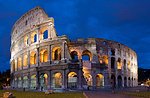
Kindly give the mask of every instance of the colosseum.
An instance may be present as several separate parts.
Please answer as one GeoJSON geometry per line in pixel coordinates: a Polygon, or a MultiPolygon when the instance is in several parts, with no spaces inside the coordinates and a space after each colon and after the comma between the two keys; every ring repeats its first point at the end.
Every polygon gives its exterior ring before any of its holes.
{"type": "Polygon", "coordinates": [[[57,90],[73,90],[96,89],[107,88],[116,87],[114,88],[132,87],[137,86],[137,82],[138,78],[137,71],[138,66],[137,63],[137,56],[135,52],[127,46],[117,42],[110,40],[99,38],[90,38],[84,39],[80,38],[75,41],[71,41],[66,35],[58,36],[56,31],[54,27],[54,19],[48,16],[43,9],[39,7],[35,7],[26,13],[17,20],[12,29],[11,36],[11,57],[10,61],[11,65],[11,87],[17,89],[42,90],[46,90],[50,89],[57,90]]]}

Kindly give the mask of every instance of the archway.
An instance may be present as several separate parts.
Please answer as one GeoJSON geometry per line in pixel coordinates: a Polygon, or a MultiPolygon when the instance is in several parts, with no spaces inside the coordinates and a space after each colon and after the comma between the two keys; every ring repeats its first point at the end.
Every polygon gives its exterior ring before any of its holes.
{"type": "Polygon", "coordinates": [[[53,76],[53,84],[54,88],[62,88],[62,74],[60,73],[55,73],[53,76]]]}
{"type": "Polygon", "coordinates": [[[124,87],[127,87],[127,77],[124,77],[124,87]]]}
{"type": "Polygon", "coordinates": [[[22,88],[22,80],[20,76],[18,79],[18,88],[22,88]]]}
{"type": "Polygon", "coordinates": [[[70,54],[73,61],[78,61],[78,53],[76,51],[72,51],[70,54]]]}
{"type": "Polygon", "coordinates": [[[42,49],[40,52],[40,61],[43,62],[47,62],[48,60],[48,51],[46,49],[42,49]]]}
{"type": "Polygon", "coordinates": [[[32,75],[31,77],[31,81],[30,88],[32,89],[36,89],[36,75],[32,75]]]}
{"type": "Polygon", "coordinates": [[[118,88],[121,88],[122,86],[122,77],[119,75],[117,79],[118,81],[118,88]]]}
{"type": "Polygon", "coordinates": [[[82,53],[82,61],[91,61],[92,59],[92,53],[88,50],[84,50],[82,53]]]}
{"type": "Polygon", "coordinates": [[[111,57],[111,69],[114,69],[115,67],[115,57],[111,57]]]}
{"type": "Polygon", "coordinates": [[[23,88],[28,88],[28,78],[29,77],[25,76],[23,78],[23,88]]]}
{"type": "Polygon", "coordinates": [[[31,43],[33,43],[37,42],[37,33],[34,31],[31,35],[31,43]]]}
{"type": "Polygon", "coordinates": [[[88,86],[92,86],[92,76],[89,74],[84,74],[84,77],[86,81],[87,85],[88,86]]]}
{"type": "Polygon", "coordinates": [[[130,76],[128,79],[128,87],[132,86],[130,84],[130,76]]]}
{"type": "Polygon", "coordinates": [[[68,75],[68,88],[72,89],[76,89],[77,87],[77,74],[74,72],[70,72],[68,75]]]}
{"type": "Polygon", "coordinates": [[[48,83],[48,75],[44,73],[40,75],[40,86],[41,90],[46,89],[47,89],[48,83]]]}
{"type": "Polygon", "coordinates": [[[97,74],[96,77],[96,86],[99,87],[103,87],[104,85],[104,76],[101,74],[97,74]]]}
{"type": "Polygon", "coordinates": [[[33,52],[31,52],[30,57],[30,64],[32,65],[36,64],[36,54],[33,50],[33,52]]]}
{"type": "Polygon", "coordinates": [[[53,47],[52,54],[52,59],[55,60],[61,60],[61,48],[59,47],[55,47],[54,49],[53,47]]]}
{"type": "Polygon", "coordinates": [[[116,88],[116,79],[115,75],[111,75],[111,82],[112,88],[116,88]]]}

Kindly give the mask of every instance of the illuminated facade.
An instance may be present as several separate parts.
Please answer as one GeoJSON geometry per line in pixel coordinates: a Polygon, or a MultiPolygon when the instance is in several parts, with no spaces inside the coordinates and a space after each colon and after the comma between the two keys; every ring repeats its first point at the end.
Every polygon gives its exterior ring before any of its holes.
{"type": "Polygon", "coordinates": [[[87,89],[88,86],[90,89],[109,88],[113,86],[118,88],[123,87],[130,87],[137,86],[137,82],[138,78],[137,73],[137,57],[135,52],[126,46],[117,42],[98,38],[78,39],[75,41],[70,41],[65,35],[61,36],[58,36],[54,27],[54,19],[49,17],[40,7],[36,7],[23,15],[14,25],[12,30],[11,37],[11,61],[10,59],[11,65],[11,86],[14,88],[23,88],[37,90],[41,89],[45,90],[50,89],[87,89]]]}

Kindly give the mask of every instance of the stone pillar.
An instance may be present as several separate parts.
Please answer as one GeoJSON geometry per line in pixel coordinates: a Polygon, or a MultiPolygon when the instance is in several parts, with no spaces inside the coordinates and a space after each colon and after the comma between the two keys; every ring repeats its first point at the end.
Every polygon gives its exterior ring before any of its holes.
{"type": "Polygon", "coordinates": [[[27,54],[28,58],[28,68],[30,68],[30,52],[29,50],[27,54]]]}
{"type": "Polygon", "coordinates": [[[39,72],[37,67],[36,74],[36,90],[38,90],[40,85],[39,82],[39,72]]]}
{"type": "Polygon", "coordinates": [[[52,70],[48,71],[48,89],[51,89],[51,71],[52,70]]]}
{"type": "Polygon", "coordinates": [[[109,75],[107,71],[108,70],[104,71],[104,87],[109,88],[107,87],[111,87],[110,82],[109,75]]]}
{"type": "Polygon", "coordinates": [[[29,72],[27,78],[28,76],[28,87],[30,90],[31,81],[31,77],[29,72]]]}
{"type": "Polygon", "coordinates": [[[51,51],[52,53],[51,48],[51,44],[48,48],[48,54],[49,52],[48,58],[48,62],[49,60],[50,64],[52,63],[51,54],[52,54],[51,51]]]}
{"type": "Polygon", "coordinates": [[[96,69],[93,69],[92,72],[92,79],[93,85],[93,89],[96,89],[97,87],[96,80],[97,82],[96,75],[96,69]]]}
{"type": "Polygon", "coordinates": [[[64,68],[63,73],[63,87],[61,88],[66,89],[67,89],[67,79],[66,70],[64,68]]]}

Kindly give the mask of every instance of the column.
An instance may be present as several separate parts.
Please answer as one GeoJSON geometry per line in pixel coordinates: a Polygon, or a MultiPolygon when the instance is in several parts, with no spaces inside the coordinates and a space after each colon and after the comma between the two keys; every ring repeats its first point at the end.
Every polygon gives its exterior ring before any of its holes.
{"type": "Polygon", "coordinates": [[[48,88],[46,89],[51,89],[51,71],[48,71],[48,88]]]}
{"type": "Polygon", "coordinates": [[[28,68],[30,68],[30,52],[29,50],[27,56],[28,54],[28,68]]]}
{"type": "Polygon", "coordinates": [[[52,61],[51,58],[51,53],[52,55],[51,50],[51,44],[48,48],[48,54],[49,52],[48,56],[48,60],[50,63],[50,65],[52,61]]]}

